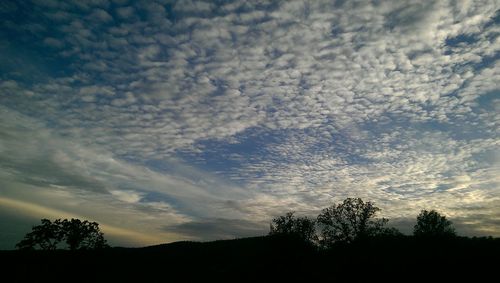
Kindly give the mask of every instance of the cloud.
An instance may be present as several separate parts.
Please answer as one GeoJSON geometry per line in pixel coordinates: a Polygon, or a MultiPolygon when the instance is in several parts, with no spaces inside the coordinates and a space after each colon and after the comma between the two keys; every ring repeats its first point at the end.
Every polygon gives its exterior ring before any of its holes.
{"type": "MultiPolygon", "coordinates": [[[[236,215],[244,217],[225,202],[244,197],[247,193],[235,187],[231,187],[214,177],[178,162],[164,163],[179,170],[171,173],[154,171],[116,159],[102,151],[97,152],[94,147],[82,145],[77,140],[69,140],[59,136],[35,120],[2,107],[2,115],[8,122],[0,126],[0,133],[3,137],[0,147],[2,155],[0,159],[2,196],[6,199],[37,205],[42,208],[61,212],[59,217],[70,215],[93,219],[103,223],[117,223],[116,228],[161,236],[161,226],[166,224],[175,225],[191,221],[193,218],[236,215]]],[[[189,239],[190,235],[173,234],[164,240],[189,239]]],[[[40,213],[46,217],[54,217],[55,213],[40,213]]],[[[142,244],[152,244],[148,241],[142,244]]]]}
{"type": "Polygon", "coordinates": [[[44,39],[44,43],[48,46],[56,48],[61,48],[65,45],[62,42],[54,38],[49,37],[44,39]]]}
{"type": "Polygon", "coordinates": [[[143,196],[137,192],[131,191],[114,190],[110,192],[110,193],[115,196],[118,200],[129,203],[137,203],[141,200],[143,196]]]}
{"type": "Polygon", "coordinates": [[[128,18],[132,17],[135,13],[135,11],[133,7],[129,6],[127,7],[121,7],[116,10],[116,12],[120,17],[124,18],[128,18]]]}

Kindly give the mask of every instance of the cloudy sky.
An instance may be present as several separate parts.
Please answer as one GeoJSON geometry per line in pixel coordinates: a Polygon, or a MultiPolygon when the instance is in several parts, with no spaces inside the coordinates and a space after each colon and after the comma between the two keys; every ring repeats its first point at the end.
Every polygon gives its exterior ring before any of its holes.
{"type": "Polygon", "coordinates": [[[270,218],[293,210],[302,215],[316,216],[320,210],[349,196],[374,202],[393,225],[408,233],[420,209],[435,209],[450,217],[461,235],[500,235],[500,1],[486,1],[375,1],[129,1],[125,0],[65,1],[0,1],[0,248],[10,248],[43,217],[52,219],[74,217],[98,221],[112,245],[136,246],[181,240],[206,240],[267,234],[270,218]]]}

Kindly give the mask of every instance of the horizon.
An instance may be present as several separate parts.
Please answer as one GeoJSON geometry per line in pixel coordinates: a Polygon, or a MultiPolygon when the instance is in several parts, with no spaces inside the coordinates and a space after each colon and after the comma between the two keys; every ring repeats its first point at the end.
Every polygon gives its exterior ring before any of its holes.
{"type": "Polygon", "coordinates": [[[359,197],[382,209],[376,216],[390,219],[388,225],[410,234],[419,211],[435,209],[452,221],[459,235],[500,237],[500,87],[500,3],[496,1],[268,1],[140,1],[118,0],[68,1],[47,0],[41,1],[2,1],[0,11],[0,249],[11,249],[42,218],[79,218],[98,222],[111,246],[145,246],[184,240],[205,241],[264,235],[269,232],[269,222],[291,210],[302,216],[316,216],[321,210],[350,197],[359,197]]]}

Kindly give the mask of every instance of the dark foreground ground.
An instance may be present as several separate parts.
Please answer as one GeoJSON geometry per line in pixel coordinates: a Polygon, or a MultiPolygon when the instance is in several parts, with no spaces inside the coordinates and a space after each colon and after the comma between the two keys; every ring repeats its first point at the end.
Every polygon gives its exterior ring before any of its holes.
{"type": "Polygon", "coordinates": [[[2,282],[223,282],[371,282],[431,282],[469,281],[474,282],[498,282],[500,271],[500,239],[484,238],[461,238],[442,240],[419,241],[411,237],[376,239],[349,245],[339,245],[328,251],[321,251],[293,239],[278,237],[257,237],[250,238],[202,243],[192,242],[182,242],[142,248],[112,248],[100,251],[54,251],[50,252],[34,251],[0,251],[2,282]]]}

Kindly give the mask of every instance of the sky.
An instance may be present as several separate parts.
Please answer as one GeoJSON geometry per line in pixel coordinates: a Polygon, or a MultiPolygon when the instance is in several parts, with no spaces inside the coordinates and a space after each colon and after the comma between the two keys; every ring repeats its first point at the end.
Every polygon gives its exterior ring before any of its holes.
{"type": "Polygon", "coordinates": [[[183,240],[227,239],[267,234],[271,218],[293,211],[298,215],[315,217],[321,210],[348,197],[360,197],[382,208],[378,216],[389,218],[389,224],[409,234],[421,209],[435,209],[451,219],[460,235],[500,235],[500,1],[412,1],[306,1],[187,1],[70,0],[0,1],[0,249],[10,249],[43,218],[77,218],[97,221],[111,245],[140,246],[183,240]]]}

